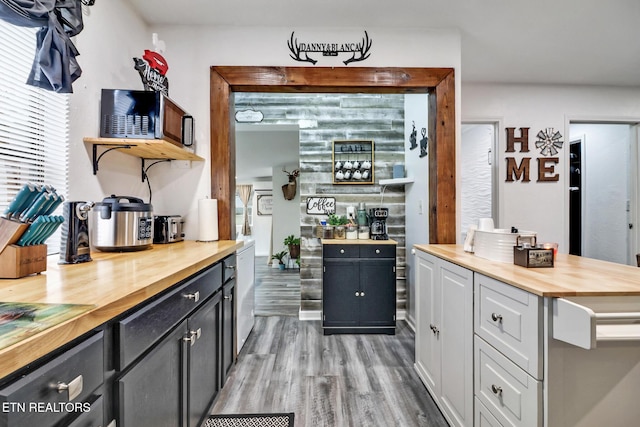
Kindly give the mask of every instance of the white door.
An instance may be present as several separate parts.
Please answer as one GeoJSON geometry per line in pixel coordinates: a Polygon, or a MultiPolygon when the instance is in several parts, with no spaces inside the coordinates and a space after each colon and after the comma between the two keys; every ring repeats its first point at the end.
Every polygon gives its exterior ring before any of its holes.
{"type": "Polygon", "coordinates": [[[437,333],[435,329],[439,321],[439,287],[436,282],[437,276],[436,271],[438,258],[420,251],[416,251],[415,263],[416,261],[415,276],[417,303],[416,308],[416,368],[427,388],[436,400],[440,393],[441,374],[440,369],[440,347],[437,333]]]}
{"type": "Polygon", "coordinates": [[[441,286],[441,317],[440,326],[441,332],[439,336],[441,348],[441,399],[443,412],[455,426],[473,426],[473,420],[473,277],[473,273],[469,270],[448,262],[440,260],[438,273],[441,286]]]}
{"type": "Polygon", "coordinates": [[[460,168],[461,184],[461,231],[463,238],[471,224],[477,225],[478,218],[493,218],[496,225],[498,225],[496,191],[495,170],[496,136],[496,123],[463,123],[461,129],[462,138],[461,143],[460,168]]]}

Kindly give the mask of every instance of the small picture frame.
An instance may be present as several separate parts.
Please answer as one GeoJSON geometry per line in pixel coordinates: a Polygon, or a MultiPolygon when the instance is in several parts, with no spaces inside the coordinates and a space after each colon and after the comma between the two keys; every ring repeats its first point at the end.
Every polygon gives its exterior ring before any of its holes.
{"type": "Polygon", "coordinates": [[[272,215],[273,207],[273,198],[272,194],[258,194],[256,198],[257,206],[257,214],[261,216],[265,216],[272,215]]]}

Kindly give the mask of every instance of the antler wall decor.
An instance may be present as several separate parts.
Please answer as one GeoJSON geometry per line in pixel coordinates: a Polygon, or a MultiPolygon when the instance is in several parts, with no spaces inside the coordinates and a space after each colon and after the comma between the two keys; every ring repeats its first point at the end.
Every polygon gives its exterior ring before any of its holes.
{"type": "Polygon", "coordinates": [[[299,169],[296,169],[291,172],[287,172],[283,166],[282,171],[288,175],[289,183],[282,185],[282,189],[285,200],[291,200],[295,197],[297,185],[296,179],[299,175],[299,169]]]}

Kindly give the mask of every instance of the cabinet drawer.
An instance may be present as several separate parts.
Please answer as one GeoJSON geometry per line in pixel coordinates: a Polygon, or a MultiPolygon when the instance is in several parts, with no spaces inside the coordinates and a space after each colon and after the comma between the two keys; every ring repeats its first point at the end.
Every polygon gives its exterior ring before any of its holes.
{"type": "Polygon", "coordinates": [[[360,258],[395,258],[396,254],[396,245],[380,244],[370,244],[365,245],[360,245],[360,258]]]}
{"type": "Polygon", "coordinates": [[[116,370],[122,370],[149,348],[188,314],[222,286],[222,264],[219,263],[190,279],[182,285],[159,298],[119,321],[115,324],[117,345],[116,353],[117,355],[116,370]]]}
{"type": "Polygon", "coordinates": [[[474,426],[479,427],[503,427],[498,421],[484,405],[480,401],[476,396],[475,401],[475,405],[474,426]]]}
{"type": "Polygon", "coordinates": [[[66,426],[71,427],[96,427],[104,425],[103,420],[104,416],[103,399],[101,395],[96,401],[91,404],[87,411],[75,419],[66,426]]]}
{"type": "Polygon", "coordinates": [[[222,261],[223,267],[223,283],[225,283],[236,275],[236,255],[234,254],[227,257],[222,261]]]}
{"type": "Polygon", "coordinates": [[[475,272],[474,276],[475,302],[475,332],[516,364],[536,378],[541,380],[543,376],[542,363],[543,359],[540,353],[542,348],[542,305],[539,297],[523,290],[482,275],[475,272]]]}
{"type": "Polygon", "coordinates": [[[54,424],[72,412],[81,412],[83,403],[97,389],[102,385],[104,377],[104,354],[103,333],[99,332],[71,348],[22,378],[0,390],[0,397],[3,407],[13,408],[8,411],[0,411],[0,425],[9,427],[38,426],[48,426],[54,424]],[[69,386],[65,391],[61,388],[65,385],[69,386]]]}
{"type": "Polygon", "coordinates": [[[475,347],[475,367],[474,371],[475,379],[475,395],[480,401],[502,425],[525,427],[537,427],[542,425],[542,383],[532,377],[476,335],[474,339],[475,347]]]}
{"type": "Polygon", "coordinates": [[[356,258],[360,256],[360,247],[363,245],[353,244],[331,244],[327,245],[323,245],[323,258],[356,258]]]}

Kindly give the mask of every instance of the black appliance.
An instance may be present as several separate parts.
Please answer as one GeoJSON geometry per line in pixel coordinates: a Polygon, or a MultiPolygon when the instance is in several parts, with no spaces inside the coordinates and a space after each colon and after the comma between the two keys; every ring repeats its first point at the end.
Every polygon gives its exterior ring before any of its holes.
{"type": "Polygon", "coordinates": [[[371,208],[369,211],[369,216],[370,238],[373,240],[388,240],[387,228],[386,221],[388,217],[388,208],[371,208]]]}
{"type": "Polygon", "coordinates": [[[161,92],[151,91],[116,89],[102,89],[101,100],[100,137],[109,138],[162,139],[179,146],[189,146],[193,144],[194,130],[194,119],[172,100],[161,92]]]}
{"type": "Polygon", "coordinates": [[[89,222],[88,218],[89,212],[94,205],[94,202],[77,201],[64,202],[63,211],[64,222],[61,229],[61,238],[60,257],[59,264],[73,264],[92,261],[90,254],[89,222]]]}
{"type": "Polygon", "coordinates": [[[170,243],[183,241],[185,235],[183,231],[184,221],[180,215],[159,215],[154,217],[154,234],[153,243],[170,243]]]}

